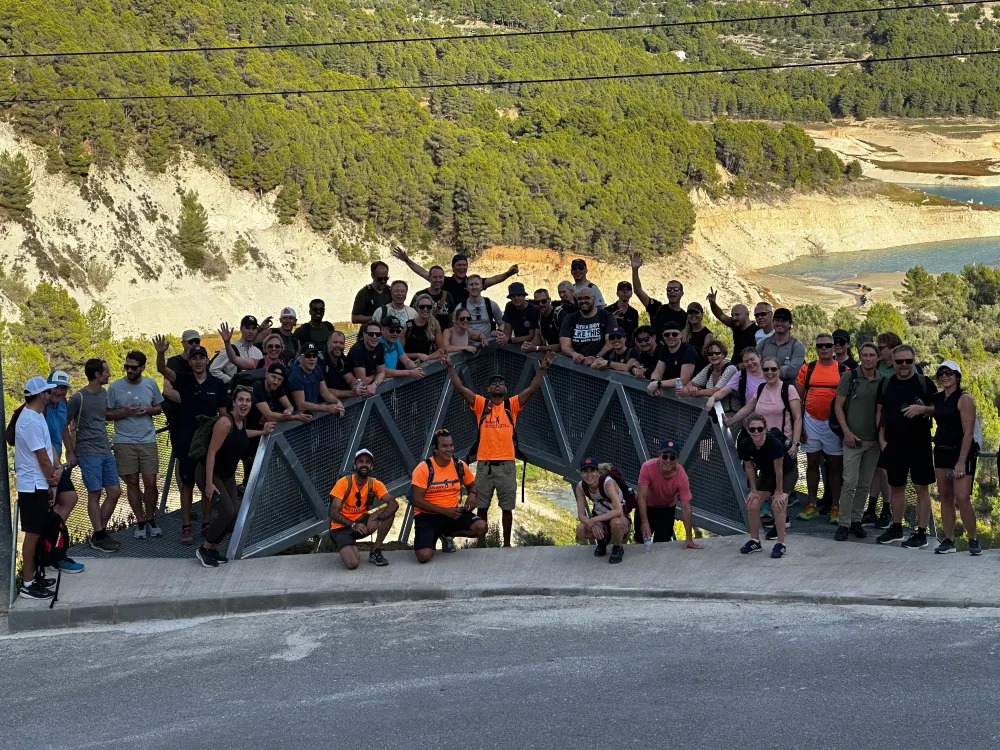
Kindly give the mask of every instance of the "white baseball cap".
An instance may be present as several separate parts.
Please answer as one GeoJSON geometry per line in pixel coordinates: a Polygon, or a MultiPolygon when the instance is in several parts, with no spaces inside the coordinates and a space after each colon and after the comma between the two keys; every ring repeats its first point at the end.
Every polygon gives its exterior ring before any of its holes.
{"type": "Polygon", "coordinates": [[[295,309],[291,307],[284,307],[281,311],[279,317],[284,317],[289,316],[297,319],[297,315],[295,309]]]}
{"type": "Polygon", "coordinates": [[[57,387],[61,386],[70,387],[70,376],[64,371],[53,371],[48,378],[47,382],[57,387]]]}
{"type": "Polygon", "coordinates": [[[945,360],[939,365],[937,369],[940,370],[944,368],[951,370],[960,375],[963,373],[960,366],[956,361],[952,360],[945,360]]]}
{"type": "Polygon", "coordinates": [[[35,396],[47,391],[51,390],[57,386],[47,381],[43,376],[34,376],[27,381],[24,387],[24,396],[27,397],[35,396]]]}
{"type": "Polygon", "coordinates": [[[356,452],[354,457],[355,461],[361,456],[366,455],[370,457],[374,462],[374,455],[368,448],[362,448],[356,452]]]}

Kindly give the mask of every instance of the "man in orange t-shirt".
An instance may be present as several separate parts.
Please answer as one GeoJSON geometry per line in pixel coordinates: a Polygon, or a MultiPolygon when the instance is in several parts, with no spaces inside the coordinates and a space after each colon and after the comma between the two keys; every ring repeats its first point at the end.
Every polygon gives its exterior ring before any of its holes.
{"type": "Polygon", "coordinates": [[[382,545],[393,523],[398,507],[398,501],[390,495],[382,482],[372,477],[374,457],[371,451],[363,447],[354,456],[354,473],[338,480],[330,492],[331,500],[329,515],[331,523],[331,536],[346,567],[351,570],[356,569],[361,562],[355,541],[376,532],[374,546],[369,555],[369,562],[377,566],[389,565],[382,553],[382,545]],[[380,509],[377,515],[371,515],[375,508],[380,509]]]}
{"type": "MultiPolygon", "coordinates": [[[[476,517],[471,511],[475,504],[476,487],[474,475],[466,463],[454,458],[454,441],[447,429],[436,430],[432,440],[433,453],[431,457],[417,464],[411,475],[411,502],[414,509],[414,521],[415,531],[414,548],[417,559],[420,563],[430,562],[434,554],[438,538],[449,539],[455,536],[470,537],[483,537],[487,530],[486,522],[476,517]],[[459,506],[462,485],[468,489],[468,500],[464,506],[459,506]]],[[[455,551],[453,547],[445,551],[455,551]]]]}
{"type": "Polygon", "coordinates": [[[516,501],[517,482],[516,478],[514,430],[518,416],[528,400],[540,387],[545,373],[556,357],[555,352],[550,352],[545,357],[528,386],[519,394],[507,400],[507,387],[504,377],[498,374],[491,377],[487,387],[489,399],[478,395],[464,385],[450,360],[446,357],[445,362],[454,388],[470,406],[476,416],[479,432],[477,456],[478,491],[476,506],[479,518],[488,523],[488,512],[495,491],[502,516],[504,547],[511,547],[512,517],[516,501]]]}

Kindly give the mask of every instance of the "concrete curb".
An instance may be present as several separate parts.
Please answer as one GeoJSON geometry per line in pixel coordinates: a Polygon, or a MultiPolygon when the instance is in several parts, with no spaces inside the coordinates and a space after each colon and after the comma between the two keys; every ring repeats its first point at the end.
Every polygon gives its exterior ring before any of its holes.
{"type": "Polygon", "coordinates": [[[307,591],[286,590],[183,599],[148,599],[100,604],[57,605],[52,609],[40,601],[38,607],[13,608],[8,614],[8,628],[11,633],[32,630],[130,623],[139,621],[181,619],[346,604],[377,604],[416,601],[534,596],[648,598],[814,604],[915,607],[1000,608],[999,603],[955,598],[908,596],[848,595],[787,591],[715,591],[643,587],[633,588],[587,585],[487,586],[459,588],[421,585],[380,589],[336,588],[307,591]]]}

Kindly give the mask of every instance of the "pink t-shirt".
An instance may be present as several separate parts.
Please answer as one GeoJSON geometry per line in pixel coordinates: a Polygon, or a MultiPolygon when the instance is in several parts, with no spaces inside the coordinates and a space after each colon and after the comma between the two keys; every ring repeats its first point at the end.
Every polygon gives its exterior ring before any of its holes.
{"type": "MultiPolygon", "coordinates": [[[[781,396],[781,388],[769,389],[765,386],[758,399],[755,411],[762,415],[766,419],[768,428],[775,427],[781,428],[782,423],[782,414],[784,410],[784,406],[781,396]]],[[[786,413],[784,417],[784,436],[790,440],[793,436],[793,421],[791,413],[786,413]]],[[[795,387],[790,385],[788,389],[788,395],[789,403],[801,400],[795,387]]],[[[753,394],[749,393],[747,398],[752,398],[753,394]]]]}
{"type": "Polygon", "coordinates": [[[661,459],[657,457],[643,463],[639,475],[639,487],[645,486],[649,487],[646,501],[647,507],[655,507],[659,508],[676,506],[678,499],[682,502],[690,502],[692,498],[688,477],[683,467],[678,464],[676,473],[671,478],[664,478],[660,466],[661,459]]]}

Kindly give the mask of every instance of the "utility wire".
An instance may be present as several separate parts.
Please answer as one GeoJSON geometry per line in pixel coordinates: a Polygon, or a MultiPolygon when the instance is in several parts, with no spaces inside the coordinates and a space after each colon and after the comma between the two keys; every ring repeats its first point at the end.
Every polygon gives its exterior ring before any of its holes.
{"type": "Polygon", "coordinates": [[[317,48],[364,45],[406,44],[420,42],[436,42],[467,41],[528,36],[544,36],[651,29],[706,26],[779,20],[793,20],[870,13],[880,13],[919,9],[982,5],[995,0],[958,0],[951,2],[888,6],[880,8],[850,9],[818,12],[796,13],[740,18],[713,19],[566,29],[502,32],[498,33],[385,38],[366,40],[345,40],[321,42],[286,43],[180,48],[164,48],[113,50],[97,50],[0,54],[0,60],[11,60],[58,57],[71,58],[78,57],[220,52],[317,48]]]}
{"type": "Polygon", "coordinates": [[[490,80],[477,82],[427,83],[312,89],[164,94],[148,94],[84,97],[53,97],[0,100],[0,104],[25,104],[112,101],[133,101],[183,99],[241,98],[277,96],[364,93],[379,93],[389,91],[482,87],[502,87],[559,83],[640,79],[739,73],[779,70],[816,68],[860,64],[864,65],[897,62],[981,56],[1000,54],[1000,48],[965,52],[935,53],[877,58],[847,59],[841,60],[752,66],[737,68],[718,68],[694,70],[681,70],[618,74],[509,80],[490,80]]]}

